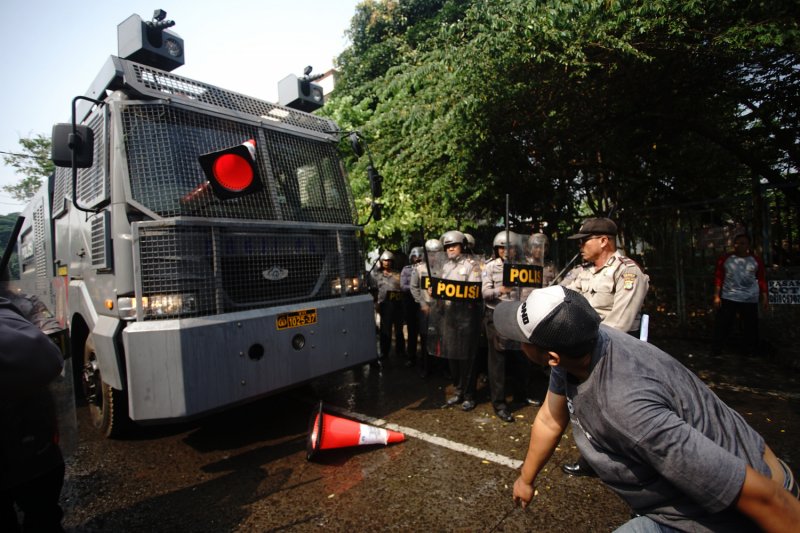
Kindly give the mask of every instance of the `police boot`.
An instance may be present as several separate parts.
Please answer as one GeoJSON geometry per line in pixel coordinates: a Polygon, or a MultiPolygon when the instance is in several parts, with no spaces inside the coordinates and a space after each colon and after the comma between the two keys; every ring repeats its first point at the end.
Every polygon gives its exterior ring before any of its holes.
{"type": "Polygon", "coordinates": [[[562,471],[571,476],[579,477],[583,476],[594,477],[598,477],[595,472],[582,456],[578,460],[575,464],[562,464],[562,471]]]}

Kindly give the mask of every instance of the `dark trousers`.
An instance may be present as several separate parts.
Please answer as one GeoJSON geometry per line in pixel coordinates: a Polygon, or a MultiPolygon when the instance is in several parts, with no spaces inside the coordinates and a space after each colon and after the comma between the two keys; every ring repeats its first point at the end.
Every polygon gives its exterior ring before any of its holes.
{"type": "Polygon", "coordinates": [[[521,351],[517,350],[498,350],[498,339],[491,315],[488,311],[486,318],[486,335],[488,343],[487,356],[488,373],[490,392],[490,399],[495,410],[507,409],[506,397],[510,392],[520,401],[526,396],[531,368],[529,363],[521,351]],[[507,379],[510,371],[512,379],[507,379]],[[512,387],[507,387],[508,383],[512,387]]]}
{"type": "Polygon", "coordinates": [[[744,339],[742,345],[748,355],[755,355],[757,350],[759,336],[758,329],[758,304],[738,302],[722,299],[720,307],[716,313],[712,351],[717,354],[724,346],[738,315],[744,339]]]}
{"type": "Polygon", "coordinates": [[[403,310],[402,301],[396,300],[385,300],[379,304],[380,322],[380,353],[381,357],[386,357],[390,354],[392,339],[392,329],[394,329],[395,343],[395,351],[397,355],[405,354],[405,342],[403,332],[403,310]]]}
{"type": "Polygon", "coordinates": [[[40,476],[9,489],[0,492],[0,531],[12,533],[63,533],[61,522],[63,513],[59,505],[59,500],[64,478],[64,463],[40,476]],[[15,503],[23,515],[23,523],[20,529],[14,506],[15,503]]]}
{"type": "Polygon", "coordinates": [[[476,384],[477,376],[474,353],[467,359],[449,359],[450,371],[456,387],[457,395],[465,400],[475,401],[476,384]]]}

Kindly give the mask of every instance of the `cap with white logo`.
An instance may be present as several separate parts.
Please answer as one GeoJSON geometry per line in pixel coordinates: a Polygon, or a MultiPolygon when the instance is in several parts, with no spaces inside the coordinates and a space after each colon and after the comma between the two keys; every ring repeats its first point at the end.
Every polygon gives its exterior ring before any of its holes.
{"type": "Polygon", "coordinates": [[[600,317],[585,298],[575,291],[556,285],[533,291],[524,302],[500,302],[494,312],[494,322],[498,333],[503,337],[534,345],[557,352],[573,353],[577,348],[582,348],[597,339],[600,317]]]}

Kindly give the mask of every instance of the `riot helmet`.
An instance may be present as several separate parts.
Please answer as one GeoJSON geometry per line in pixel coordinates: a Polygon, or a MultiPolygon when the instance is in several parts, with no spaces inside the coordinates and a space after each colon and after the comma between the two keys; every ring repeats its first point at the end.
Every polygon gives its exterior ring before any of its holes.
{"type": "Polygon", "coordinates": [[[543,255],[547,253],[549,248],[549,239],[545,234],[541,233],[533,233],[528,240],[528,247],[531,252],[536,249],[540,249],[543,251],[543,255]]]}
{"type": "Polygon", "coordinates": [[[465,235],[461,232],[457,230],[452,230],[447,232],[442,235],[441,240],[443,248],[456,244],[461,245],[463,250],[466,239],[465,235]]]}
{"type": "Polygon", "coordinates": [[[544,233],[534,233],[528,238],[527,245],[527,249],[526,254],[532,264],[537,264],[544,267],[545,257],[548,253],[549,243],[549,239],[544,233]]]}
{"type": "Polygon", "coordinates": [[[429,252],[438,252],[443,250],[443,246],[441,240],[437,239],[430,239],[425,242],[425,249],[429,252]]]}
{"type": "Polygon", "coordinates": [[[413,247],[410,251],[409,255],[409,259],[412,263],[416,262],[420,260],[424,257],[424,252],[422,247],[413,247]]]}
{"type": "Polygon", "coordinates": [[[493,240],[492,248],[502,247],[507,248],[510,246],[508,241],[511,241],[512,245],[514,241],[514,233],[509,231],[508,233],[504,230],[496,234],[493,240]]]}
{"type": "Polygon", "coordinates": [[[474,251],[476,243],[475,239],[472,235],[468,233],[464,233],[465,243],[465,248],[470,251],[474,251]]]}
{"type": "Polygon", "coordinates": [[[390,261],[394,262],[395,260],[395,256],[391,251],[387,250],[386,250],[381,254],[380,259],[380,261],[390,261]]]}

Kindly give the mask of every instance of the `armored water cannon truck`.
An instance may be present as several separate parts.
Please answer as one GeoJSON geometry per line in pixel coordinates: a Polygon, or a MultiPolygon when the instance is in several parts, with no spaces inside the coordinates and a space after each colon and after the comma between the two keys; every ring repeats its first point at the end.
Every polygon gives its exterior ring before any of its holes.
{"type": "Polygon", "coordinates": [[[377,357],[373,303],[365,282],[355,206],[337,147],[342,134],[332,120],[311,114],[302,94],[282,106],[171,73],[183,63],[184,43],[160,9],[149,22],[134,15],[119,25],[119,56],[110,56],[87,93],[72,100],[72,121],[53,128],[53,158],[58,170],[24,210],[25,223],[18,241],[22,286],[45,301],[69,333],[69,342],[95,427],[108,437],[119,433],[130,420],[141,422],[172,421],[210,412],[268,395],[330,373],[369,362],[377,357]]]}

